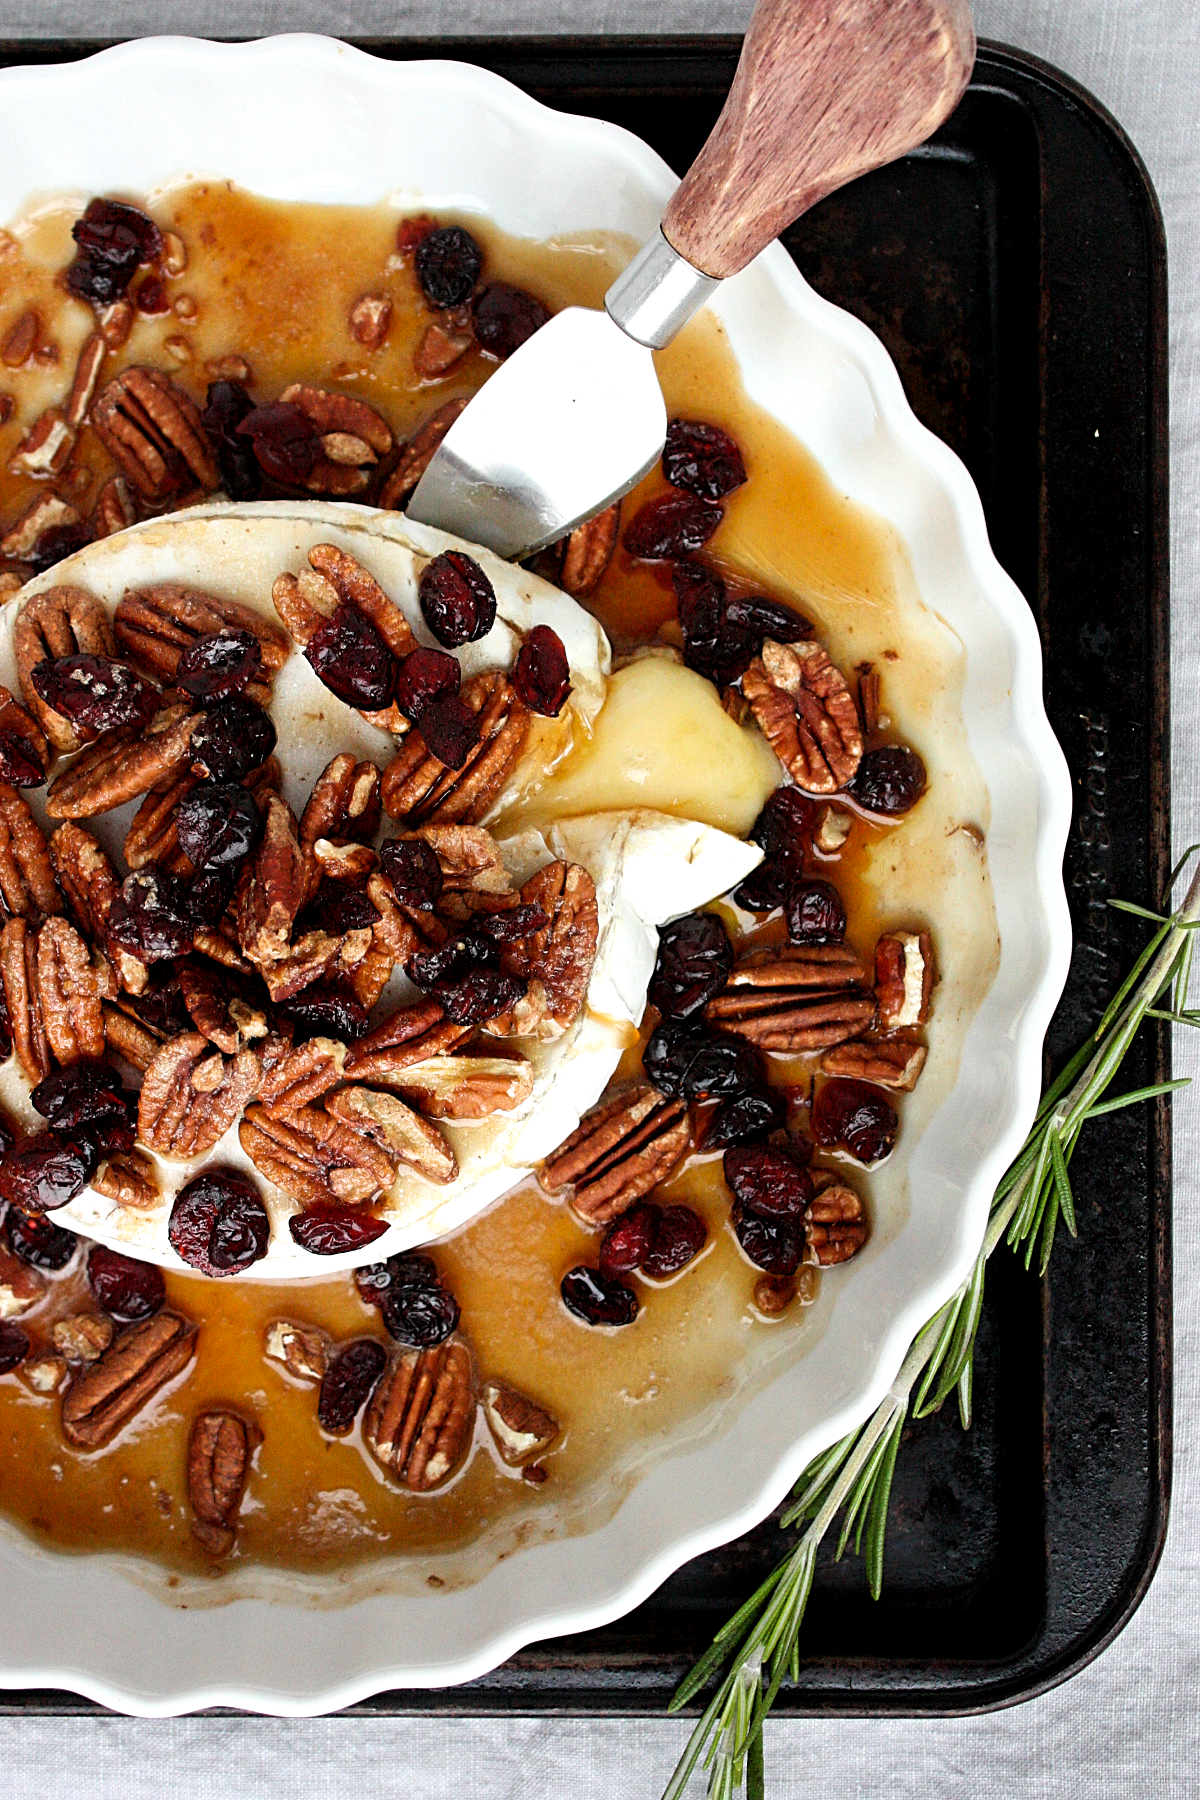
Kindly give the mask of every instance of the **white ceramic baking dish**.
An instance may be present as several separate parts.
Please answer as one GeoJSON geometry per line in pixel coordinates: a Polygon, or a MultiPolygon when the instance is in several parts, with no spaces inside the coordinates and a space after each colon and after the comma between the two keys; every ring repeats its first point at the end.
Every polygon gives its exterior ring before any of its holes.
{"type": "MultiPolygon", "coordinates": [[[[990,551],[979,497],[960,461],[914,419],[889,356],[866,328],[809,289],[779,245],[719,291],[715,302],[752,397],[796,431],[843,493],[891,521],[906,544],[921,597],[957,631],[967,651],[965,709],[970,745],[991,796],[988,848],[1001,940],[998,975],[966,1034],[957,1082],[910,1152],[909,1183],[916,1201],[890,1240],[838,1284],[820,1340],[707,1434],[690,1437],[657,1460],[598,1529],[545,1541],[501,1560],[471,1585],[435,1592],[327,1591],[318,1602],[282,1577],[259,1597],[184,1608],[128,1561],[49,1554],[8,1529],[0,1532],[0,1684],[68,1688],[135,1714],[168,1714],[217,1704],[295,1715],[335,1709],[385,1687],[446,1685],[479,1675],[533,1639],[598,1626],[637,1605],[684,1561],[749,1529],[777,1504],[811,1456],[861,1420],[885,1394],[914,1332],[963,1279],[980,1245],[994,1184],[1019,1145],[1037,1106],[1042,1037],[1066,975],[1071,937],[1060,867],[1072,804],[1068,772],[1042,708],[1040,644],[1029,608],[990,551]]],[[[147,191],[184,175],[219,175],[280,199],[453,207],[483,213],[509,232],[532,237],[599,228],[645,239],[654,228],[676,179],[649,147],[619,128],[550,111],[490,73],[451,62],[385,62],[318,36],[291,36],[237,46],[167,38],[132,43],[71,65],[0,72],[0,223],[18,217],[38,194],[147,191]]]]}

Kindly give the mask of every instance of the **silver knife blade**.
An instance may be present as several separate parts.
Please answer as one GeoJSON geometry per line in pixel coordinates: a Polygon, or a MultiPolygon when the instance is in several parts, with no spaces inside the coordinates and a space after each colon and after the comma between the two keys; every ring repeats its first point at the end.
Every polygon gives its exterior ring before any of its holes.
{"type": "Polygon", "coordinates": [[[409,517],[482,544],[505,557],[527,555],[562,536],[631,489],[655,463],[665,442],[666,410],[650,349],[632,339],[602,311],[571,307],[555,315],[497,369],[450,428],[405,508],[409,517]]]}

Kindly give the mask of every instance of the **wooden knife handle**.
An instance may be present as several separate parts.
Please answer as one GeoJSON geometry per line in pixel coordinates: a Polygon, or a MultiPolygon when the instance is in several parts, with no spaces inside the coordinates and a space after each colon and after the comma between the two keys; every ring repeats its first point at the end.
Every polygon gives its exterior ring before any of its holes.
{"type": "Polygon", "coordinates": [[[968,0],[758,0],[731,89],[716,126],[668,206],[661,227],[671,246],[704,274],[724,278],[738,272],[790,222],[829,193],[866,171],[893,161],[931,135],[955,107],[969,79],[975,56],[975,34],[968,0]]]}

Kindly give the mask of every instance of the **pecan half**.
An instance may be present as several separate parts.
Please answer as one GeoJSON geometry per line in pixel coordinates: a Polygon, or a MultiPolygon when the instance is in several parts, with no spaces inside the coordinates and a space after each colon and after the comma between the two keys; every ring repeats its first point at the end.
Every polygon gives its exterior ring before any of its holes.
{"type": "Polygon", "coordinates": [[[433,1054],[416,1064],[396,1069],[354,1069],[355,1077],[383,1082],[431,1118],[470,1120],[487,1117],[497,1112],[514,1110],[529,1098],[533,1090],[533,1069],[524,1057],[488,1057],[473,1055],[433,1054]]]}
{"type": "Polygon", "coordinates": [[[855,1190],[836,1179],[817,1193],[805,1212],[808,1246],[822,1266],[831,1266],[848,1260],[863,1248],[869,1234],[869,1225],[863,1201],[855,1190]]]}
{"type": "Polygon", "coordinates": [[[179,805],[201,780],[185,765],[181,765],[165,785],[149,791],[131,822],[123,844],[125,861],[132,871],[152,862],[164,865],[174,874],[191,874],[192,865],[181,849],[178,841],[177,816],[179,805]]]}
{"type": "Polygon", "coordinates": [[[355,301],[349,313],[348,326],[351,337],[367,349],[377,349],[386,338],[392,315],[392,301],[384,294],[364,294],[355,301]]]}
{"type": "Polygon", "coordinates": [[[472,1441],[476,1407],[469,1350],[461,1340],[451,1339],[434,1349],[396,1351],[380,1379],[364,1413],[363,1438],[375,1459],[391,1478],[415,1492],[428,1492],[445,1482],[462,1460],[472,1441]]]}
{"type": "Polygon", "coordinates": [[[591,1225],[605,1225],[670,1176],[692,1147],[687,1108],[681,1100],[667,1099],[648,1084],[640,1084],[605,1100],[585,1115],[578,1128],[542,1166],[540,1184],[552,1196],[572,1188],[571,1202],[575,1212],[591,1225]]]}
{"type": "Polygon", "coordinates": [[[246,697],[264,707],[269,704],[273,679],[291,652],[287,635],[258,609],[178,583],[168,582],[125,592],[116,609],[113,626],[117,641],[127,654],[166,685],[173,684],[181,654],[198,639],[231,628],[247,631],[258,641],[264,676],[246,686],[246,697]]]}
{"type": "Polygon", "coordinates": [[[324,1037],[314,1037],[304,1044],[291,1049],[263,1075],[258,1096],[260,1103],[273,1118],[285,1118],[322,1097],[341,1082],[346,1048],[340,1041],[324,1037]]]}
{"type": "Polygon", "coordinates": [[[180,961],[177,968],[184,1003],[197,1030],[227,1055],[234,1056],[268,1034],[267,1014],[249,999],[234,976],[197,959],[188,958],[180,961]]]}
{"type": "Polygon", "coordinates": [[[284,958],[288,953],[291,927],[306,897],[307,883],[305,859],[299,843],[295,818],[288,806],[277,794],[268,794],[262,837],[248,872],[239,883],[237,899],[238,938],[248,958],[261,965],[284,958]]]}
{"type": "Polygon", "coordinates": [[[50,748],[47,739],[35,719],[12,695],[7,688],[0,686],[0,733],[6,733],[22,741],[28,753],[40,768],[44,778],[49,766],[50,748]]]}
{"type": "Polygon", "coordinates": [[[122,987],[129,993],[143,993],[149,981],[147,965],[108,938],[108,919],[112,904],[120,890],[111,862],[95,838],[83,828],[69,822],[59,826],[50,840],[49,851],[74,924],[85,938],[102,947],[122,987]]]}
{"type": "MultiPolygon", "coordinates": [[[[425,825],[412,832],[400,834],[402,838],[423,841],[435,852],[443,878],[443,895],[506,895],[512,892],[512,880],[503,862],[498,844],[489,832],[480,826],[458,823],[425,825]]],[[[452,911],[450,916],[469,916],[470,905],[452,911]]]]}
{"type": "Polygon", "coordinates": [[[90,818],[135,799],[168,781],[188,757],[191,736],[202,715],[178,704],[162,708],[142,732],[128,726],[108,731],[86,747],[70,766],[51,783],[47,796],[47,813],[54,819],[90,818]]]}
{"type": "Polygon", "coordinates": [[[0,974],[14,1051],[25,1073],[34,1084],[45,1078],[51,1067],[50,1046],[46,1035],[36,977],[36,936],[24,918],[9,920],[0,933],[0,974]]]}
{"type": "Polygon", "coordinates": [[[619,500],[576,528],[566,539],[559,585],[575,598],[585,596],[594,590],[612,558],[618,538],[621,508],[619,500]]]}
{"type": "Polygon", "coordinates": [[[937,977],[930,935],[924,931],[917,933],[887,933],[878,940],[875,958],[876,989],[881,1029],[890,1031],[924,1024],[929,1016],[932,993],[937,977]]]}
{"type": "Polygon", "coordinates": [[[461,769],[451,769],[428,751],[418,728],[411,732],[382,777],[382,803],[389,816],[418,825],[424,823],[477,823],[487,813],[522,751],[528,735],[530,716],[503,672],[489,671],[471,678],[461,689],[461,699],[479,718],[479,738],[461,769]]]}
{"type": "Polygon", "coordinates": [[[153,1163],[138,1150],[112,1153],[102,1160],[91,1180],[91,1187],[118,1205],[136,1210],[147,1210],[156,1206],[162,1196],[153,1163]]]}
{"type": "Polygon", "coordinates": [[[300,821],[299,842],[302,850],[311,851],[318,840],[370,844],[378,829],[381,813],[379,768],[371,761],[357,761],[352,753],[342,753],[332,759],[314,785],[300,821]]]}
{"type": "Polygon", "coordinates": [[[350,554],[331,544],[318,544],[308,552],[308,561],[312,568],[330,584],[341,603],[348,604],[367,617],[394,656],[402,658],[418,648],[418,642],[403,612],[383,591],[370,572],[350,554]]]}
{"type": "Polygon", "coordinates": [[[278,1003],[292,997],[320,979],[335,983],[353,974],[369,952],[373,939],[373,928],[366,926],[335,936],[318,929],[305,934],[290,946],[282,956],[260,962],[259,968],[272,1002],[278,1003]]]}
{"type": "Polygon", "coordinates": [[[467,405],[469,396],[460,396],[446,402],[419,428],[402,448],[397,462],[381,491],[379,502],[380,508],[391,509],[402,508],[431,462],[442,441],[467,405]]]}
{"type": "Polygon", "coordinates": [[[53,476],[61,473],[70,458],[76,439],[76,432],[58,406],[50,406],[41,413],[10,458],[8,466],[12,473],[29,478],[53,476]]]}
{"type": "Polygon", "coordinates": [[[303,649],[320,626],[337,611],[338,597],[331,584],[310,567],[304,565],[297,575],[286,571],[275,578],[272,588],[272,600],[280,620],[297,646],[303,649]]]}
{"type": "Polygon", "coordinates": [[[310,892],[314,892],[322,880],[326,879],[358,887],[363,884],[376,869],[379,859],[370,844],[354,843],[337,844],[326,838],[319,838],[312,844],[309,871],[310,892]]]}
{"type": "Polygon", "coordinates": [[[63,908],[49,848],[37,822],[20,792],[6,784],[0,784],[0,899],[9,916],[20,917],[61,913],[63,908]]]}
{"type": "Polygon", "coordinates": [[[238,1130],[242,1148],[261,1174],[304,1206],[335,1201],[352,1207],[373,1198],[393,1183],[396,1165],[392,1156],[358,1130],[349,1128],[317,1106],[304,1106],[284,1118],[273,1118],[262,1105],[249,1106],[238,1130]]]}
{"type": "Polygon", "coordinates": [[[54,1058],[64,1066],[83,1059],[99,1060],[105,1053],[106,1043],[101,1006],[102,997],[112,998],[116,983],[106,965],[94,966],[87,944],[65,919],[58,917],[45,920],[37,933],[34,958],[37,999],[45,1035],[54,1058]]]}
{"type": "Polygon", "coordinates": [[[164,1155],[189,1158],[211,1148],[236,1120],[258,1089],[261,1067],[257,1056],[249,1049],[228,1060],[198,1032],[181,1034],[161,1047],[145,1072],[139,1099],[138,1135],[146,1145],[164,1155]]]}
{"type": "Polygon", "coordinates": [[[117,646],[109,616],[100,601],[81,588],[63,585],[46,590],[24,603],[14,625],[13,644],[22,698],[52,744],[62,753],[80,749],[81,741],[68,721],[42,701],[32,686],[32,669],[41,662],[81,654],[116,657],[117,646]]]}
{"type": "Polygon", "coordinates": [[[96,1363],[75,1378],[62,1398],[62,1429],[69,1442],[81,1448],[97,1448],[109,1442],[167,1383],[189,1365],[195,1355],[197,1328],[175,1313],[164,1311],[123,1331],[96,1363]]]}
{"type": "Polygon", "coordinates": [[[490,1380],[484,1387],[481,1396],[482,1409],[502,1460],[509,1466],[516,1467],[545,1452],[558,1436],[560,1429],[557,1421],[547,1411],[507,1384],[490,1380]]]}
{"type": "Polygon", "coordinates": [[[744,1038],[771,1052],[797,1054],[838,1045],[869,1030],[875,1022],[875,1000],[865,983],[865,972],[856,954],[846,945],[781,946],[750,952],[738,961],[726,989],[704,1008],[708,1022],[744,1038]]]}
{"type": "Polygon", "coordinates": [[[106,384],[92,405],[92,428],[136,489],[147,500],[160,501],[194,481],[209,492],[220,486],[220,473],[203,430],[199,410],[188,394],[158,370],[131,365],[106,384]]]}
{"type": "Polygon", "coordinates": [[[120,1056],[135,1069],[144,1074],[162,1047],[161,1042],[139,1020],[115,1006],[105,1005],[102,1010],[107,1048],[120,1056]]]}
{"type": "MultiPolygon", "coordinates": [[[[381,416],[364,402],[351,396],[293,382],[279,396],[280,403],[295,405],[323,438],[330,436],[346,436],[360,440],[368,451],[371,463],[392,450],[393,440],[391,430],[381,416]]],[[[312,491],[323,493],[350,491],[321,485],[319,465],[305,484],[312,491]]]]}
{"type": "Polygon", "coordinates": [[[96,539],[103,539],[131,526],[136,522],[137,514],[125,480],[122,476],[113,476],[100,487],[90,521],[93,534],[96,539]]]}
{"type": "Polygon", "coordinates": [[[67,424],[73,430],[78,430],[86,418],[107,349],[103,335],[98,331],[92,333],[84,342],[78,357],[70,391],[64,409],[67,424]]]}
{"type": "Polygon", "coordinates": [[[41,320],[36,310],[26,309],[15,321],[0,344],[0,360],[7,368],[18,368],[31,357],[37,345],[41,330],[41,320]]]}
{"type": "Polygon", "coordinates": [[[760,727],[778,757],[801,789],[826,795],[844,787],[853,779],[863,752],[863,738],[857,707],[844,678],[815,639],[784,646],[769,639],[742,678],[742,688],[760,727]]]}
{"type": "Polygon", "coordinates": [[[189,1441],[187,1473],[189,1498],[193,1514],[191,1532],[210,1554],[223,1557],[232,1549],[235,1539],[233,1524],[240,1506],[252,1456],[263,1437],[257,1426],[226,1410],[209,1410],[194,1419],[189,1441]]]}
{"type": "Polygon", "coordinates": [[[351,1045],[347,1052],[345,1070],[348,1079],[366,1083],[381,1081],[388,1086],[395,1086],[394,1075],[434,1056],[444,1056],[470,1037],[471,1027],[457,1025],[446,1019],[443,1008],[435,1000],[424,1000],[399,1010],[351,1045]]]}
{"type": "Polygon", "coordinates": [[[928,1056],[924,1045],[896,1038],[867,1042],[848,1042],[828,1051],[821,1060],[821,1067],[827,1074],[863,1080],[903,1091],[912,1091],[928,1056]]]}
{"type": "Polygon", "coordinates": [[[484,1025],[489,1035],[530,1037],[549,1042],[561,1037],[578,1016],[585,999],[595,959],[598,936],[598,915],[595,888],[589,872],[581,866],[557,861],[536,872],[520,889],[520,903],[540,906],[548,920],[546,926],[502,949],[501,968],[527,981],[526,993],[509,1012],[484,1025]]]}
{"type": "Polygon", "coordinates": [[[325,1375],[331,1343],[328,1334],[319,1328],[276,1319],[267,1326],[264,1342],[264,1354],[269,1360],[281,1363],[296,1379],[318,1383],[325,1375]]]}
{"type": "Polygon", "coordinates": [[[441,1131],[394,1095],[352,1085],[330,1095],[325,1104],[326,1111],[348,1127],[359,1130],[387,1149],[400,1164],[408,1166],[433,1183],[444,1184],[453,1181],[459,1170],[454,1151],[441,1131]]]}

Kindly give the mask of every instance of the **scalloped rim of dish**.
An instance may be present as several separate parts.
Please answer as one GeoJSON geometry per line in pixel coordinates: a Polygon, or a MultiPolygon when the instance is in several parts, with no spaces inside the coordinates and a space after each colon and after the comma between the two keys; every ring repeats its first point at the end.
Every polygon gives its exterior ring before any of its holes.
{"type": "MultiPolygon", "coordinates": [[[[840,1289],[822,1341],[742,1403],[722,1430],[656,1461],[599,1529],[521,1549],[463,1588],[428,1596],[368,1595],[346,1609],[243,1598],[182,1611],[128,1578],[129,1560],[106,1553],[63,1557],[6,1528],[0,1536],[0,1591],[8,1620],[36,1618],[36,1632],[0,1633],[0,1687],[65,1687],[121,1711],[155,1717],[220,1705],[294,1716],[336,1710],[390,1687],[444,1686],[478,1677],[533,1640],[600,1627],[637,1606],[683,1563],[753,1528],[777,1505],[813,1455],[861,1422],[885,1396],[914,1334],[964,1279],[982,1241],[994,1186],[1023,1140],[1039,1101],[1043,1036],[1067,975],[1072,935],[1060,868],[1072,811],[1071,779],[1041,703],[1041,649],[1031,610],[991,552],[978,493],[958,458],[915,419],[889,356],[866,326],[814,294],[777,243],[715,297],[751,396],[785,422],[802,417],[803,439],[844,492],[892,521],[907,543],[922,596],[948,619],[969,649],[963,714],[993,805],[987,845],[1003,946],[997,978],[967,1031],[956,1084],[915,1148],[910,1181],[953,1200],[939,1256],[927,1240],[934,1202],[925,1196],[882,1256],[840,1289]],[[421,1644],[420,1660],[398,1657],[396,1642],[421,1644]],[[886,1306],[875,1289],[891,1267],[886,1306]]],[[[93,191],[153,192],[179,179],[213,173],[280,198],[366,203],[390,196],[485,213],[520,236],[602,228],[648,237],[677,179],[642,141],[610,123],[553,112],[491,72],[452,62],[388,63],[328,38],[297,34],[238,45],[177,38],[136,40],[72,64],[0,71],[0,150],[16,135],[15,171],[0,178],[0,215],[13,218],[34,196],[78,192],[81,169],[94,173],[93,191]],[[403,138],[435,97],[440,118],[453,106],[461,128],[426,173],[425,146],[403,138]],[[320,143],[270,144],[270,127],[321,116],[320,143]],[[20,119],[40,118],[34,180],[22,177],[20,119]],[[395,139],[404,153],[405,187],[387,181],[386,158],[395,139]],[[255,96],[254,132],[237,122],[236,96],[255,96]],[[120,99],[131,90],[150,98],[136,113],[120,99]],[[168,149],[173,133],[190,146],[184,163],[168,149]],[[118,133],[95,154],[100,122],[118,133]]]]}

